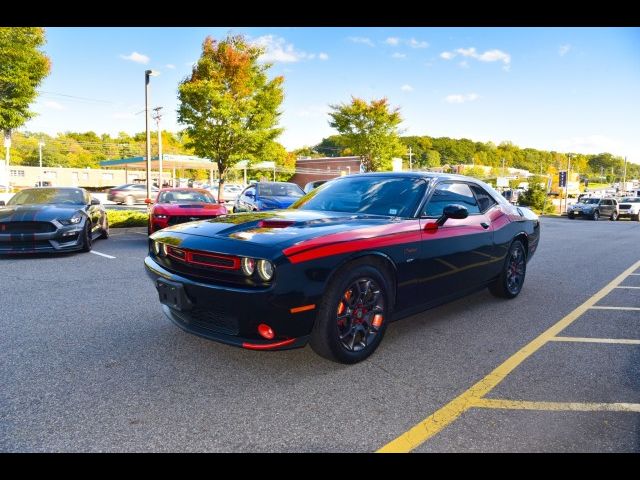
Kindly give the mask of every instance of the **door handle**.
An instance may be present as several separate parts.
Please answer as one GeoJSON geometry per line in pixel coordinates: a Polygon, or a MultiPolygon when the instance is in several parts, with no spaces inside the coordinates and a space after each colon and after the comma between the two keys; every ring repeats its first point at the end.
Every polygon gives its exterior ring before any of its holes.
{"type": "Polygon", "coordinates": [[[485,229],[488,229],[490,225],[490,224],[486,222],[483,222],[479,224],[485,229]]]}

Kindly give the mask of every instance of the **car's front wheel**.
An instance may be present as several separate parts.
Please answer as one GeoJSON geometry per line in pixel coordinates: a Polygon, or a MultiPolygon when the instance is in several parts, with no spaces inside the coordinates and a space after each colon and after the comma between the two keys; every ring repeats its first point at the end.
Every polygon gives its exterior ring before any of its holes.
{"type": "Polygon", "coordinates": [[[108,219],[105,215],[105,219],[104,224],[100,238],[104,239],[108,239],[109,237],[110,232],[109,231],[109,226],[108,219]]]}
{"type": "Polygon", "coordinates": [[[333,279],[320,304],[310,343],[314,351],[327,359],[348,364],[356,363],[365,359],[375,351],[381,341],[387,326],[390,309],[389,281],[384,273],[376,267],[368,264],[360,264],[343,270],[333,279]]]}
{"type": "Polygon", "coordinates": [[[84,252],[90,252],[92,249],[92,240],[91,227],[91,223],[87,218],[86,225],[84,231],[82,235],[83,235],[82,249],[80,249],[84,252]]]}
{"type": "Polygon", "coordinates": [[[515,298],[520,292],[522,288],[526,273],[526,253],[523,245],[520,240],[515,240],[512,244],[509,250],[501,273],[497,279],[489,285],[489,289],[492,294],[498,297],[505,298],[515,298]]]}
{"type": "Polygon", "coordinates": [[[594,221],[598,221],[599,219],[599,213],[596,209],[593,214],[592,217],[594,221]]]}
{"type": "Polygon", "coordinates": [[[617,221],[618,219],[618,214],[617,212],[613,212],[610,218],[611,221],[617,221]]]}

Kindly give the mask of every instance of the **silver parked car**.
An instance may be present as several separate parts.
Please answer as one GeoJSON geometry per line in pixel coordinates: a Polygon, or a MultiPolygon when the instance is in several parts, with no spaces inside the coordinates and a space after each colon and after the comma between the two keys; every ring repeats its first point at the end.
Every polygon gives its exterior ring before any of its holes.
{"type": "Polygon", "coordinates": [[[594,220],[599,220],[600,217],[604,217],[614,221],[619,219],[619,208],[617,200],[613,198],[585,198],[573,205],[569,206],[567,213],[569,219],[573,219],[580,216],[590,218],[594,220]]]}

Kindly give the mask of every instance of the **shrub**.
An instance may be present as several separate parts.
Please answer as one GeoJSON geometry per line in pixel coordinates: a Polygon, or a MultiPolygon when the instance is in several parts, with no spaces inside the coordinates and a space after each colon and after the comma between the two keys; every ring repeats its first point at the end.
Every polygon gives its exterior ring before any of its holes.
{"type": "Polygon", "coordinates": [[[109,224],[109,226],[114,228],[133,227],[146,227],[148,224],[148,213],[144,211],[130,210],[110,210],[106,210],[109,224]]]}

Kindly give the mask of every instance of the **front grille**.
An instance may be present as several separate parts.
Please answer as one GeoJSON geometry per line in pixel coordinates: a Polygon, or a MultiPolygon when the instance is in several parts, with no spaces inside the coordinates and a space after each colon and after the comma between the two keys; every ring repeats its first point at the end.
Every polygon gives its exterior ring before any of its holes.
{"type": "Polygon", "coordinates": [[[229,314],[225,308],[218,305],[205,309],[199,308],[195,308],[188,312],[192,324],[201,328],[215,332],[231,335],[238,335],[239,331],[239,324],[238,319],[234,316],[229,314]]]}
{"type": "Polygon", "coordinates": [[[631,205],[620,205],[619,208],[621,210],[626,210],[631,209],[631,205]]]}
{"type": "Polygon", "coordinates": [[[0,223],[0,233],[22,233],[26,234],[35,233],[46,233],[56,231],[56,226],[49,222],[25,221],[15,221],[13,222],[6,222],[0,223]]]}
{"type": "Polygon", "coordinates": [[[22,241],[0,242],[0,249],[4,252],[27,250],[47,249],[51,248],[50,242],[46,240],[42,240],[38,241],[22,241]]]}
{"type": "Polygon", "coordinates": [[[216,254],[205,252],[188,250],[177,248],[169,245],[167,248],[168,255],[174,259],[184,263],[226,270],[238,270],[240,267],[240,261],[239,257],[220,254],[216,254]]]}
{"type": "Polygon", "coordinates": [[[201,220],[215,218],[211,216],[205,216],[193,215],[191,216],[173,216],[169,217],[168,221],[168,225],[170,226],[197,220],[201,220]]]}

